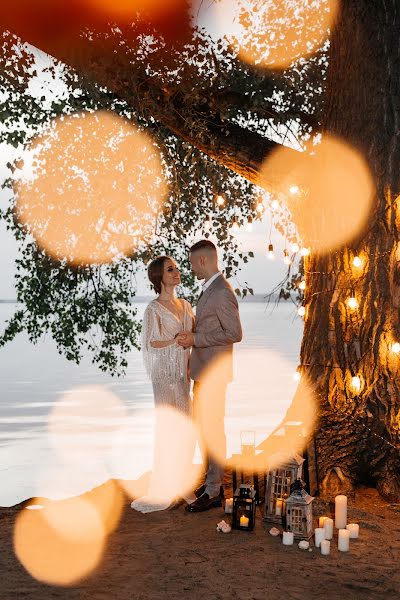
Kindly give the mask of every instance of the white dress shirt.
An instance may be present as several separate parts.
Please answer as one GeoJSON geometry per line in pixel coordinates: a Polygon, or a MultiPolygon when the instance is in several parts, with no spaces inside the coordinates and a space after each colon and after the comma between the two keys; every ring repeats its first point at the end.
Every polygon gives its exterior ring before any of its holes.
{"type": "Polygon", "coordinates": [[[204,293],[213,282],[214,281],[222,274],[219,271],[216,273],[202,284],[202,293],[204,293]]]}

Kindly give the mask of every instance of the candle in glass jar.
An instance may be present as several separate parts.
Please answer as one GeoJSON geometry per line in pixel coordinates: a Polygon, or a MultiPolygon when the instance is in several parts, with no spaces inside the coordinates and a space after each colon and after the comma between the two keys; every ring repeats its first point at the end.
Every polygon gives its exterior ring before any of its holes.
{"type": "Polygon", "coordinates": [[[339,495],[335,497],[335,527],[338,529],[345,529],[347,522],[347,497],[343,495],[339,495]]]}
{"type": "Polygon", "coordinates": [[[320,549],[321,547],[321,554],[324,555],[329,555],[330,553],[330,541],[328,540],[321,540],[320,549]]]}
{"type": "Polygon", "coordinates": [[[325,539],[327,540],[331,540],[333,536],[333,519],[329,518],[326,518],[323,526],[325,534],[325,539]]]}
{"type": "Polygon", "coordinates": [[[350,551],[349,550],[349,543],[350,533],[351,532],[346,529],[339,529],[338,542],[338,550],[344,552],[350,551]]]}
{"type": "Polygon", "coordinates": [[[294,540],[294,536],[293,532],[285,532],[284,530],[282,541],[283,545],[293,545],[294,540]]]}
{"type": "Polygon", "coordinates": [[[346,528],[350,533],[350,539],[355,539],[359,537],[359,526],[358,524],[350,523],[352,524],[347,524],[346,528]]]}
{"type": "Polygon", "coordinates": [[[227,514],[231,514],[233,511],[233,498],[227,498],[225,502],[225,513],[227,514]]]}
{"type": "Polygon", "coordinates": [[[276,501],[276,505],[275,514],[277,516],[281,516],[282,514],[283,500],[282,498],[278,498],[276,501]]]}
{"type": "Polygon", "coordinates": [[[315,532],[315,545],[316,547],[320,547],[321,543],[321,541],[325,539],[325,533],[324,528],[316,528],[314,534],[315,532]]]}
{"type": "Polygon", "coordinates": [[[249,518],[244,515],[243,514],[240,518],[240,526],[243,527],[248,527],[249,525],[249,518]]]}

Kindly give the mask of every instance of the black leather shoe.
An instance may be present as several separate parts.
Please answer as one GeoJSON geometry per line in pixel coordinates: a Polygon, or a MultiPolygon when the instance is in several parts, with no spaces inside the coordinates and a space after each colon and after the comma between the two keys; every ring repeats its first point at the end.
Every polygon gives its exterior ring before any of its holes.
{"type": "MultiPolygon", "coordinates": [[[[198,498],[204,494],[206,487],[206,486],[207,485],[203,484],[200,486],[195,490],[194,491],[194,495],[198,498]]],[[[223,486],[220,486],[220,495],[223,499],[224,497],[224,490],[223,486]]]]}
{"type": "Polygon", "coordinates": [[[187,506],[185,510],[188,512],[203,512],[215,507],[221,507],[223,498],[219,495],[211,499],[207,493],[203,493],[196,501],[191,504],[187,506]]]}

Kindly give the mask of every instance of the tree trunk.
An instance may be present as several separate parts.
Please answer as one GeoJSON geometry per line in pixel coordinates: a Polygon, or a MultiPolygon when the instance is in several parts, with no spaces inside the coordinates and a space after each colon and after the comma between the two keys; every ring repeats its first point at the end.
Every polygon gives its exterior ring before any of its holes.
{"type": "Polygon", "coordinates": [[[307,290],[304,298],[307,309],[301,353],[301,365],[317,393],[319,409],[319,424],[316,431],[315,444],[320,490],[324,496],[350,490],[358,484],[373,484],[387,499],[400,500],[400,385],[399,372],[400,356],[391,350],[392,343],[400,340],[399,310],[400,300],[400,282],[399,241],[400,205],[395,201],[399,190],[400,145],[399,140],[400,78],[400,3],[395,0],[345,0],[342,4],[342,14],[333,34],[328,81],[328,92],[324,126],[326,132],[339,136],[361,152],[367,160],[376,183],[376,203],[366,231],[349,244],[326,256],[311,255],[305,262],[307,290]],[[345,302],[353,293],[359,301],[359,310],[351,311],[345,302]],[[360,376],[362,389],[357,393],[351,386],[351,376],[360,376]],[[364,257],[363,268],[356,270],[351,260],[358,254],[364,257]]]}

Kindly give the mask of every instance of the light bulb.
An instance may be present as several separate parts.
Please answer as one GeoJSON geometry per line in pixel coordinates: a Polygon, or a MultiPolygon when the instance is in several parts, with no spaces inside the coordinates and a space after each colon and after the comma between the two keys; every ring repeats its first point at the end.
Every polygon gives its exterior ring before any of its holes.
{"type": "Polygon", "coordinates": [[[306,289],[306,283],[303,279],[299,284],[299,289],[304,290],[306,289]]]}
{"type": "Polygon", "coordinates": [[[299,307],[298,311],[298,315],[301,316],[305,316],[306,310],[304,306],[300,306],[302,307],[299,307]]]}
{"type": "Polygon", "coordinates": [[[225,199],[224,198],[220,193],[217,197],[216,201],[218,206],[222,207],[225,203],[225,199]]]}
{"type": "Polygon", "coordinates": [[[289,189],[290,193],[293,194],[293,195],[298,193],[299,191],[299,187],[296,185],[292,185],[289,189]]]}
{"type": "Polygon", "coordinates": [[[284,249],[284,256],[283,261],[286,265],[290,265],[291,262],[288,251],[287,249],[284,249]]]}
{"type": "Polygon", "coordinates": [[[293,243],[292,246],[292,251],[295,253],[297,253],[300,249],[299,245],[297,243],[293,243]]]}
{"type": "Polygon", "coordinates": [[[359,376],[353,376],[351,380],[351,386],[355,392],[359,392],[361,389],[361,380],[359,376]]]}
{"type": "Polygon", "coordinates": [[[310,250],[309,249],[304,247],[304,248],[300,249],[302,250],[300,251],[302,256],[308,256],[310,254],[310,250]]]}
{"type": "Polygon", "coordinates": [[[358,308],[358,302],[356,298],[354,297],[350,297],[347,301],[347,303],[350,309],[354,310],[358,308]]]}
{"type": "Polygon", "coordinates": [[[246,224],[246,229],[249,233],[250,232],[253,230],[253,221],[252,217],[248,217],[247,226],[246,224]]]}
{"type": "Polygon", "coordinates": [[[239,225],[237,221],[236,217],[233,217],[232,223],[231,226],[232,231],[237,231],[239,229],[239,225]]]}
{"type": "Polygon", "coordinates": [[[279,202],[275,199],[274,199],[271,204],[272,208],[276,210],[277,209],[279,208],[279,202]]]}
{"type": "Polygon", "coordinates": [[[268,257],[270,260],[274,260],[275,256],[274,257],[274,252],[273,245],[271,244],[269,244],[268,249],[268,257]]]}
{"type": "Polygon", "coordinates": [[[361,267],[362,263],[362,261],[359,256],[355,256],[353,260],[353,266],[357,268],[361,267]]]}
{"type": "Polygon", "coordinates": [[[297,369],[293,376],[294,380],[296,381],[300,381],[301,379],[301,372],[298,370],[297,369]]]}
{"type": "Polygon", "coordinates": [[[264,210],[264,204],[262,202],[258,202],[256,206],[256,209],[258,213],[262,213],[264,210]]]}
{"type": "Polygon", "coordinates": [[[397,354],[400,353],[400,343],[397,342],[393,344],[391,348],[392,351],[397,354]]]}

